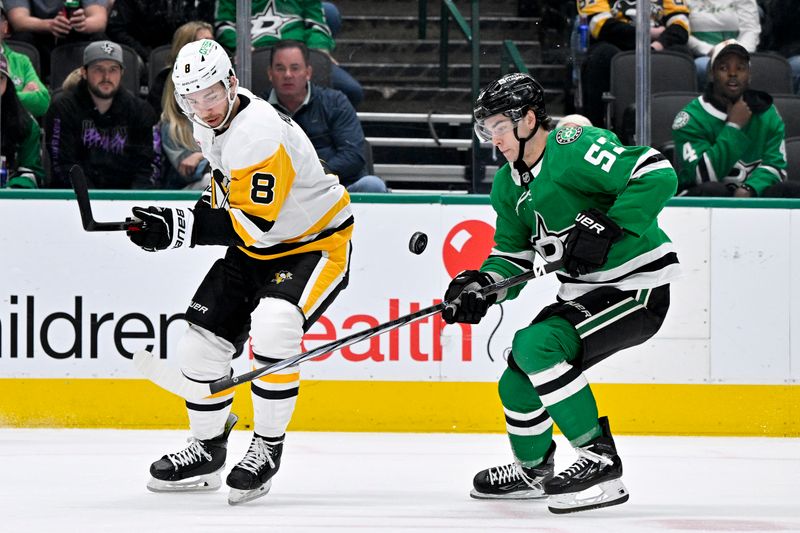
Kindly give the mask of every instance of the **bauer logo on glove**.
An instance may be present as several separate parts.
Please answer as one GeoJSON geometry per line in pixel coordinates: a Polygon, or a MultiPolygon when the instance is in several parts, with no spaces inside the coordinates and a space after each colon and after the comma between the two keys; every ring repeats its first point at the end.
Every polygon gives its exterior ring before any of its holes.
{"type": "Polygon", "coordinates": [[[187,245],[192,246],[192,235],[194,216],[191,209],[174,209],[151,206],[147,208],[135,207],[132,210],[134,217],[144,222],[141,230],[128,230],[127,234],[131,241],[145,250],[152,252],[160,250],[179,248],[187,245]]]}
{"type": "Polygon", "coordinates": [[[575,220],[575,225],[570,231],[566,239],[563,260],[563,267],[566,272],[573,277],[590,273],[600,268],[606,263],[611,245],[623,237],[623,229],[609,217],[595,208],[579,212],[575,220]]]}

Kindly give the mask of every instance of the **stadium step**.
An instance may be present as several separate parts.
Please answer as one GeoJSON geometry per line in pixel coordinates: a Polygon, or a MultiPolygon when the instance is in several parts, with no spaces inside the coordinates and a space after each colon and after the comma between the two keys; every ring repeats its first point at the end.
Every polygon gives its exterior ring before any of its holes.
{"type": "MultiPolygon", "coordinates": [[[[419,36],[419,23],[418,18],[416,14],[412,16],[387,16],[383,15],[349,16],[343,16],[341,37],[351,39],[371,40],[389,35],[397,39],[417,40],[419,36]]],[[[487,16],[481,13],[480,22],[480,40],[501,40],[510,39],[516,41],[524,41],[529,39],[538,32],[537,28],[540,22],[539,18],[506,17],[487,16]]],[[[426,39],[439,39],[440,33],[440,15],[427,18],[426,33],[426,39]]],[[[454,42],[463,42],[465,38],[452,18],[449,18],[449,41],[454,42]]],[[[470,13],[462,13],[467,19],[469,25],[470,13]]]]}
{"type": "MultiPolygon", "coordinates": [[[[377,63],[388,63],[407,62],[411,60],[416,63],[439,63],[439,41],[435,39],[417,40],[407,40],[391,38],[381,39],[338,39],[333,54],[345,69],[348,63],[368,62],[377,63]]],[[[527,64],[541,64],[541,47],[539,41],[515,41],[523,60],[527,64]]],[[[482,62],[499,63],[503,44],[501,40],[481,40],[480,51],[482,62]]],[[[449,44],[448,63],[470,63],[471,47],[464,42],[454,42],[449,44]]]]}
{"type": "MultiPolygon", "coordinates": [[[[419,10],[420,0],[398,0],[382,1],[354,0],[336,0],[335,4],[343,17],[354,15],[410,16],[417,17],[419,10]]],[[[492,0],[489,2],[485,1],[480,4],[480,16],[517,16],[519,12],[519,4],[527,0],[492,0]]],[[[427,16],[438,16],[441,11],[441,0],[428,0],[427,5],[427,16]]],[[[456,5],[465,17],[469,17],[470,4],[461,0],[456,5]]]]}
{"type": "MultiPolygon", "coordinates": [[[[359,111],[372,112],[388,112],[427,113],[433,111],[439,113],[471,113],[473,105],[471,89],[467,87],[453,87],[443,88],[431,86],[363,85],[365,98],[359,107],[359,111]]],[[[550,114],[563,114],[564,94],[563,90],[545,88],[545,95],[547,107],[550,114]]]]}
{"type": "MultiPolygon", "coordinates": [[[[349,63],[346,67],[348,72],[363,84],[373,85],[384,84],[431,86],[438,86],[439,82],[440,69],[438,63],[349,63]]],[[[561,65],[538,65],[527,65],[532,74],[546,87],[555,89],[563,88],[567,74],[566,68],[561,65]]],[[[448,81],[451,86],[470,86],[472,71],[470,63],[449,64],[448,71],[448,81]]],[[[481,87],[500,76],[501,68],[499,63],[481,63],[480,68],[481,87]]]]}

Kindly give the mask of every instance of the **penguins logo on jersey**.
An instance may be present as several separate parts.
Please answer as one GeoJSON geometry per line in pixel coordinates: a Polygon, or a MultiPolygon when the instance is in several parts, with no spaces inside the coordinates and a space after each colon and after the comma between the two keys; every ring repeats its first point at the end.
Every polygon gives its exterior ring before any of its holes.
{"type": "Polygon", "coordinates": [[[292,273],[288,271],[283,270],[276,273],[271,283],[280,284],[284,282],[293,278],[292,273]]]}
{"type": "Polygon", "coordinates": [[[571,143],[577,140],[583,132],[583,128],[580,126],[566,126],[560,129],[559,129],[556,135],[556,143],[563,145],[571,143]]]}

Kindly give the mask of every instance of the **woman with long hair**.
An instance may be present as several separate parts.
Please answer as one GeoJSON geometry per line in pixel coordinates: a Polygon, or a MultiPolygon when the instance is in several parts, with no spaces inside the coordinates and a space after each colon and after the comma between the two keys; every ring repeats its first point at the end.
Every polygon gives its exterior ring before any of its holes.
{"type": "Polygon", "coordinates": [[[28,111],[21,104],[11,81],[6,57],[0,52],[0,114],[2,121],[0,133],[3,173],[1,187],[16,188],[38,188],[38,184],[44,179],[45,173],[42,165],[40,128],[28,111]]]}
{"type": "MultiPolygon", "coordinates": [[[[174,96],[174,86],[171,77],[167,74],[162,94],[161,135],[162,149],[169,164],[164,168],[165,188],[204,189],[210,181],[209,163],[203,156],[192,135],[192,124],[179,108],[174,96]]],[[[165,71],[170,74],[176,57],[181,48],[190,42],[205,38],[213,40],[212,25],[202,21],[193,21],[180,26],[174,34],[169,59],[169,66],[165,71]]]]}

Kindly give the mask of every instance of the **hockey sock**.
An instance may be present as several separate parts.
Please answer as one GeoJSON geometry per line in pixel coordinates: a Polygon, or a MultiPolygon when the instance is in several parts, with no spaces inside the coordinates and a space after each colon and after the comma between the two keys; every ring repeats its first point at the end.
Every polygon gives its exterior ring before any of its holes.
{"type": "Polygon", "coordinates": [[[506,428],[514,455],[523,466],[530,467],[538,466],[542,462],[552,440],[553,422],[545,409],[527,375],[514,365],[506,369],[499,382],[499,393],[504,409],[506,428]]]}
{"type": "Polygon", "coordinates": [[[532,325],[516,334],[513,346],[514,359],[521,369],[526,372],[544,407],[563,433],[573,446],[580,446],[600,435],[601,431],[597,421],[598,415],[596,402],[585,375],[578,366],[574,366],[569,362],[576,360],[581,351],[581,341],[573,326],[562,317],[554,316],[532,325]]]}

